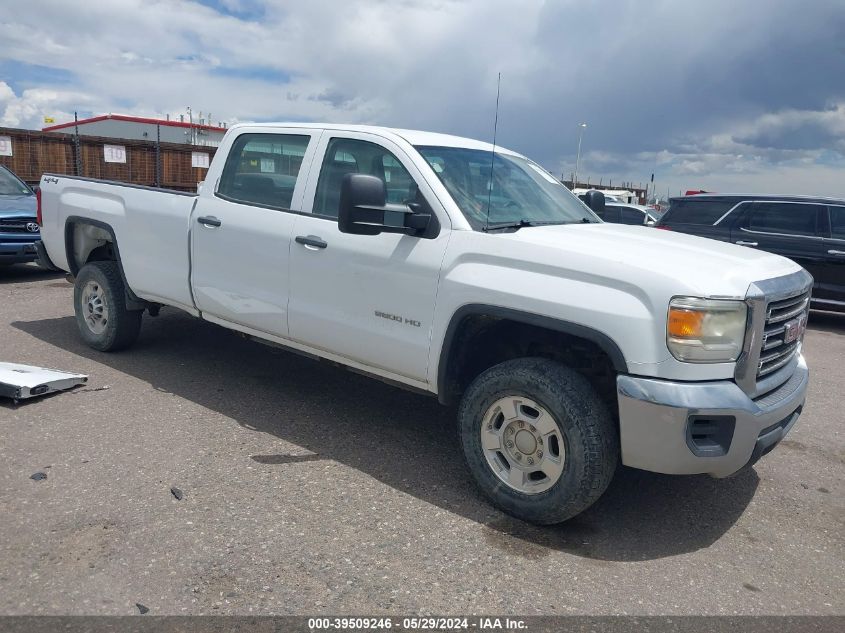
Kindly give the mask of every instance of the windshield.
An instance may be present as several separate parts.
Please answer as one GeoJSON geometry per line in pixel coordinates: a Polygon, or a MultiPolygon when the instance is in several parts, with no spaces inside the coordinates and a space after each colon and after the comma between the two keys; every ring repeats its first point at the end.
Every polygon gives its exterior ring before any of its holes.
{"type": "Polygon", "coordinates": [[[479,230],[501,224],[562,224],[601,221],[581,201],[551,175],[533,162],[518,156],[496,153],[492,168],[492,188],[490,188],[491,152],[487,151],[453,147],[417,146],[418,150],[430,165],[474,229],[479,230]]]}
{"type": "Polygon", "coordinates": [[[4,168],[0,168],[0,195],[33,195],[29,187],[4,168]]]}

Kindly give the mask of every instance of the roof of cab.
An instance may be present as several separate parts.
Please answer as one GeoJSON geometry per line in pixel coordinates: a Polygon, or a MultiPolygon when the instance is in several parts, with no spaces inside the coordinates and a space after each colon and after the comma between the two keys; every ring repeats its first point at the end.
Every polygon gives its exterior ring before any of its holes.
{"type": "MultiPolygon", "coordinates": [[[[234,130],[244,127],[321,129],[326,130],[353,132],[365,132],[387,137],[398,137],[415,146],[435,146],[456,147],[486,151],[491,151],[493,147],[492,143],[457,136],[433,132],[392,128],[380,126],[343,124],[296,122],[273,122],[271,123],[241,123],[234,125],[229,129],[234,130]]],[[[499,153],[522,156],[516,152],[496,145],[495,149],[499,153]]]]}

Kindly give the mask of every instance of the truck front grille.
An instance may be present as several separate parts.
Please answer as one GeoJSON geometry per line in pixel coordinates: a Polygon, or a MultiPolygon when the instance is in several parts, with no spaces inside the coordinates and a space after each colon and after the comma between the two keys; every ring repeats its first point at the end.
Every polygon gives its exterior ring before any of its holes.
{"type": "Polygon", "coordinates": [[[35,232],[29,231],[26,225],[37,222],[35,218],[31,219],[22,219],[6,220],[0,219],[0,233],[26,233],[35,234],[35,232]]]}
{"type": "Polygon", "coordinates": [[[794,273],[752,283],[746,295],[749,314],[743,351],[736,365],[735,378],[739,387],[753,399],[764,398],[789,381],[799,361],[802,337],[808,313],[813,280],[806,270],[802,269],[794,273]]]}
{"type": "Polygon", "coordinates": [[[786,340],[789,327],[795,319],[800,319],[799,327],[803,328],[806,323],[807,314],[809,309],[810,293],[806,292],[784,299],[773,301],[767,306],[760,356],[757,365],[757,371],[756,375],[758,380],[789,364],[798,352],[800,341],[800,336],[788,342],[786,340]]]}

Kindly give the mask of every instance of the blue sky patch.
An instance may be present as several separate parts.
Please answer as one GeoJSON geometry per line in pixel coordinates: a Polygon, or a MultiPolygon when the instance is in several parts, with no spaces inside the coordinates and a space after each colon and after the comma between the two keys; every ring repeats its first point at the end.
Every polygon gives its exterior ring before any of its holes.
{"type": "Polygon", "coordinates": [[[281,83],[289,83],[291,80],[291,74],[283,70],[279,69],[258,66],[248,67],[233,67],[219,66],[211,69],[210,72],[213,75],[228,78],[252,80],[278,84],[281,83]]]}
{"type": "Polygon", "coordinates": [[[8,84],[16,94],[20,95],[23,90],[34,87],[48,85],[63,85],[70,84],[76,81],[76,75],[69,71],[59,68],[26,63],[13,60],[0,60],[0,79],[8,84]]]}
{"type": "Polygon", "coordinates": [[[263,3],[259,0],[195,0],[200,4],[214,10],[220,14],[246,21],[256,21],[262,19],[265,14],[265,8],[263,3]]]}

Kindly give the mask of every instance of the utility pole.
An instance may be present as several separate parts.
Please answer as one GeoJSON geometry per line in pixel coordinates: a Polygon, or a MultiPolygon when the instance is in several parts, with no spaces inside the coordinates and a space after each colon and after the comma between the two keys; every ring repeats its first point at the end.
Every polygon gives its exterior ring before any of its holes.
{"type": "Polygon", "coordinates": [[[587,125],[586,123],[581,123],[579,126],[579,138],[576,159],[575,171],[573,177],[573,189],[577,187],[577,176],[579,165],[582,140],[583,132],[587,125]]]}
{"type": "Polygon", "coordinates": [[[81,154],[79,137],[78,126],[78,116],[76,110],[74,113],[75,126],[74,141],[75,158],[76,176],[82,176],[81,159],[81,154]]]}
{"type": "Polygon", "coordinates": [[[156,127],[157,137],[156,137],[155,168],[155,183],[156,187],[161,187],[161,167],[160,144],[160,124],[157,124],[156,127]]]}

